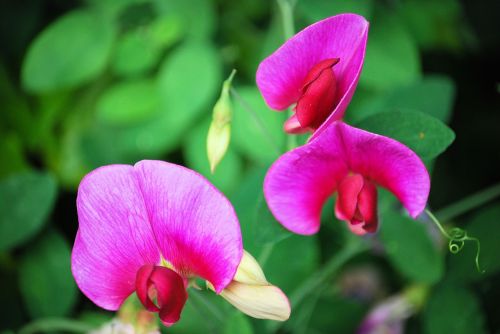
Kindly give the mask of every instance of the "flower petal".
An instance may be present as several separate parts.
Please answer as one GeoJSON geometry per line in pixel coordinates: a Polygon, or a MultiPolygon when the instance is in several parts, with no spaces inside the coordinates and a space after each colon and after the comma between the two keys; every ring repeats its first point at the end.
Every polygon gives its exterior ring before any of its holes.
{"type": "Polygon", "coordinates": [[[244,250],[243,256],[239,265],[236,273],[233,280],[241,283],[252,284],[259,284],[263,285],[268,284],[262,269],[257,261],[251,254],[244,250]]]}
{"type": "Polygon", "coordinates": [[[351,171],[359,173],[390,191],[397,197],[413,218],[417,217],[425,208],[430,189],[430,178],[425,166],[417,154],[401,143],[393,139],[355,128],[341,122],[336,122],[328,127],[314,142],[321,143],[324,148],[328,147],[340,137],[345,149],[345,156],[351,171]]]}
{"type": "Polygon", "coordinates": [[[257,84],[267,104],[273,109],[282,110],[296,102],[300,95],[300,90],[309,71],[320,61],[331,58],[340,58],[339,63],[334,67],[339,93],[342,97],[330,118],[338,119],[342,118],[344,112],[351,98],[360,75],[365,53],[368,29],[368,22],[361,16],[354,14],[340,14],[315,23],[298,33],[262,62],[259,66],[256,77],[257,84]]]}
{"type": "Polygon", "coordinates": [[[340,121],[331,124],[318,136],[307,144],[289,152],[280,157],[270,168],[264,181],[264,194],[270,209],[278,221],[291,231],[300,234],[313,234],[319,230],[321,209],[325,201],[336,189],[339,183],[348,172],[358,173],[393,192],[406,208],[411,216],[415,218],[425,208],[430,188],[430,180],[425,166],[417,155],[404,145],[392,139],[349,126],[340,121]]]}
{"type": "Polygon", "coordinates": [[[229,201],[201,175],[184,167],[160,161],[140,161],[134,168],[140,183],[144,201],[155,236],[163,257],[180,273],[185,277],[199,276],[211,282],[219,293],[232,280],[243,253],[241,233],[237,217],[229,201]]]}
{"type": "Polygon", "coordinates": [[[259,285],[247,284],[234,281],[221,292],[221,296],[242,312],[252,317],[260,319],[267,319],[280,321],[284,321],[289,318],[291,311],[290,305],[287,297],[278,287],[271,285],[259,285]]]}
{"type": "Polygon", "coordinates": [[[295,233],[302,234],[314,234],[319,230],[321,210],[325,201],[335,190],[339,181],[347,174],[348,170],[343,158],[343,148],[338,138],[334,138],[325,146],[323,141],[315,141],[284,154],[272,165],[267,174],[264,183],[264,192],[266,200],[271,211],[277,220],[288,229],[295,233]]]}
{"type": "Polygon", "coordinates": [[[148,218],[142,195],[132,166],[120,165],[111,165],[97,169],[86,176],[81,182],[78,190],[77,205],[79,227],[72,254],[72,271],[77,284],[85,295],[100,307],[110,310],[117,310],[121,304],[135,289],[135,279],[137,271],[142,265],[159,263],[160,256],[148,218]]]}

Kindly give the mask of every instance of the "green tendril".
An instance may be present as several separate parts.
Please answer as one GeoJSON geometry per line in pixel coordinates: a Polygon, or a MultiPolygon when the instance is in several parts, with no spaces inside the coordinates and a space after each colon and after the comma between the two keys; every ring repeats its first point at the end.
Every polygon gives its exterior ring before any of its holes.
{"type": "Polygon", "coordinates": [[[436,225],[442,234],[448,241],[448,247],[449,251],[453,254],[457,254],[462,250],[464,246],[466,241],[471,241],[475,242],[477,246],[477,250],[475,258],[475,262],[478,272],[482,273],[486,272],[480,268],[479,260],[480,252],[480,242],[478,238],[468,236],[467,232],[461,228],[455,227],[451,229],[447,232],[437,218],[427,209],[425,211],[427,214],[436,225]]]}

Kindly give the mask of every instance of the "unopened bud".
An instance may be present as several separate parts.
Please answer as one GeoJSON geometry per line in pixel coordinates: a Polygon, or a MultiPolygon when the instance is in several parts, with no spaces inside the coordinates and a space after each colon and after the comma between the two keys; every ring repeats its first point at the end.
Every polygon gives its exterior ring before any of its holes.
{"type": "Polygon", "coordinates": [[[232,107],[229,95],[232,81],[236,72],[234,69],[229,77],[229,78],[224,81],[219,99],[216,103],[213,110],[212,122],[211,122],[207,138],[207,153],[211,171],[213,173],[225,154],[229,145],[230,139],[231,126],[230,125],[232,117],[232,107]]]}

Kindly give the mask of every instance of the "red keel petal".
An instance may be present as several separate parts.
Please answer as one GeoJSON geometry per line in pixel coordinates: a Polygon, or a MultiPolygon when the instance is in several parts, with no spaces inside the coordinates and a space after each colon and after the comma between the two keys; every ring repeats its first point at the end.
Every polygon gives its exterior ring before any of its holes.
{"type": "Polygon", "coordinates": [[[159,312],[160,318],[165,326],[170,326],[179,320],[183,308],[188,297],[183,278],[174,271],[165,267],[149,265],[145,265],[137,272],[136,285],[136,292],[141,302],[148,311],[155,312],[159,312]],[[156,303],[152,300],[156,298],[156,303]]]}

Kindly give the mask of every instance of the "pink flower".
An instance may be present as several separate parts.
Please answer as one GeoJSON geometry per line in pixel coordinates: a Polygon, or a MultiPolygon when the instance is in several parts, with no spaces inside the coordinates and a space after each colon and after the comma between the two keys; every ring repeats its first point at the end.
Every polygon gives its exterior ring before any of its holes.
{"type": "MultiPolygon", "coordinates": [[[[101,167],[87,175],[82,181],[78,189],[77,206],[79,226],[72,254],[72,271],[78,286],[86,296],[99,306],[108,310],[117,310],[129,295],[135,291],[140,301],[148,311],[158,312],[163,324],[169,326],[178,321],[184,305],[188,297],[187,289],[195,277],[202,277],[218,293],[231,286],[244,256],[240,227],[235,213],[229,201],[201,175],[183,167],[160,161],[141,161],[134,166],[126,165],[113,165],[101,167]]],[[[287,299],[277,287],[272,292],[278,294],[278,319],[285,317],[289,307],[287,299]]],[[[244,305],[239,308],[248,313],[255,305],[236,300],[244,305]]],[[[246,298],[237,290],[237,297],[246,298]]],[[[271,286],[266,280],[262,285],[271,286]]]]}
{"type": "Polygon", "coordinates": [[[276,161],[267,173],[264,184],[265,197],[270,209],[278,221],[293,232],[301,234],[312,234],[319,231],[321,210],[328,197],[337,191],[338,195],[335,207],[335,213],[338,218],[347,222],[352,232],[360,235],[377,231],[378,226],[377,209],[377,186],[381,186],[392,192],[408,211],[411,216],[415,218],[424,210],[430,189],[430,180],[425,166],[416,154],[402,144],[392,139],[357,129],[339,121],[331,124],[320,134],[308,143],[285,154],[276,161]]]}
{"type": "Polygon", "coordinates": [[[342,14],[325,19],[310,26],[298,33],[262,62],[258,68],[256,78],[257,84],[266,102],[271,109],[283,110],[295,103],[295,114],[284,124],[285,131],[292,133],[300,133],[310,131],[316,131],[314,137],[329,124],[342,118],[355,90],[361,71],[364,60],[369,23],[361,16],[353,14],[342,14]]]}

